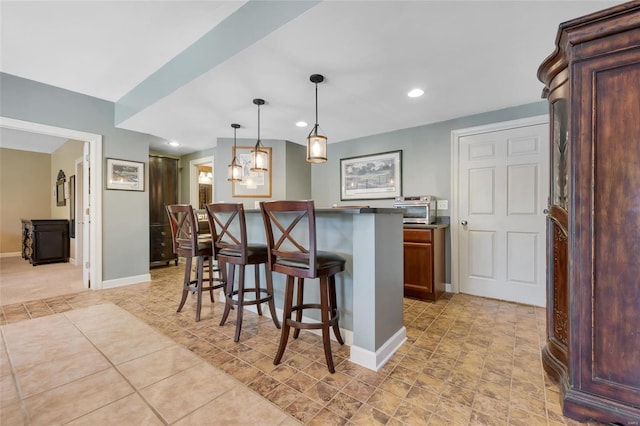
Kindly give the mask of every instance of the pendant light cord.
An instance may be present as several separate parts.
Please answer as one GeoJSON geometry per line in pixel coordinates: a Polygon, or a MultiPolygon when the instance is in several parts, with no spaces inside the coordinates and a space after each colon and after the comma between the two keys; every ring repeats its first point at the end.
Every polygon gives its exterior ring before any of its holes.
{"type": "Polygon", "coordinates": [[[317,137],[318,121],[318,83],[315,83],[315,121],[314,132],[317,137]]]}
{"type": "Polygon", "coordinates": [[[258,146],[260,142],[260,104],[258,104],[258,136],[256,146],[258,146]]]}

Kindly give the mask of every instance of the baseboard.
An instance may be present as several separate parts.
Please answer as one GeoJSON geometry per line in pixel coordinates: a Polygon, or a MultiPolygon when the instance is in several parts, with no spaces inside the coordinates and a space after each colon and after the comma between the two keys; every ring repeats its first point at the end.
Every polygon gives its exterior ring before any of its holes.
{"type": "Polygon", "coordinates": [[[77,260],[74,258],[69,258],[69,263],[72,265],[77,266],[77,260]]]}
{"type": "Polygon", "coordinates": [[[453,291],[453,288],[451,283],[445,283],[445,292],[450,293],[454,292],[453,291]]]}
{"type": "Polygon", "coordinates": [[[374,352],[352,345],[351,350],[350,361],[354,363],[375,371],[379,371],[385,364],[395,353],[406,340],[406,329],[404,326],[399,330],[389,339],[378,350],[374,352]]]}
{"type": "Polygon", "coordinates": [[[21,256],[22,253],[20,252],[9,252],[5,253],[0,253],[0,258],[11,257],[17,257],[21,256]]]}
{"type": "Polygon", "coordinates": [[[110,280],[102,280],[102,289],[114,288],[128,285],[137,284],[151,281],[151,277],[149,273],[140,275],[121,278],[110,280]]]}

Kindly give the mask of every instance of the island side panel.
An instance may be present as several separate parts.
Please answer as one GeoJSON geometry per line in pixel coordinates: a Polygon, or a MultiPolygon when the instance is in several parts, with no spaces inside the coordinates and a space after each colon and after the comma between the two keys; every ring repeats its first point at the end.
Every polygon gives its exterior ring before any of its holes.
{"type": "Polygon", "coordinates": [[[354,216],[353,281],[353,344],[351,354],[352,361],[371,369],[377,370],[390,358],[406,339],[406,331],[403,324],[403,257],[402,216],[393,214],[361,214],[354,216]]]}

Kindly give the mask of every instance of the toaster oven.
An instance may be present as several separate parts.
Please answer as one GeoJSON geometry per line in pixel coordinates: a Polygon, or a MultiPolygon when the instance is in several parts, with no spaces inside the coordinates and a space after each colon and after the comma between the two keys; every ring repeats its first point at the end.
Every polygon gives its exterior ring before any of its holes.
{"type": "Polygon", "coordinates": [[[403,223],[426,224],[432,224],[436,222],[437,214],[436,197],[429,195],[423,195],[421,196],[412,196],[396,197],[394,204],[394,208],[400,208],[405,209],[403,216],[403,223]]]}

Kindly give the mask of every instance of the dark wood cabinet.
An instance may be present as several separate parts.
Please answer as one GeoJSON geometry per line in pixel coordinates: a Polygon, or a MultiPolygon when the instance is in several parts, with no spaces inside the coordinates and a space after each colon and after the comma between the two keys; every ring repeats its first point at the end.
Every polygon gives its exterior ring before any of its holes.
{"type": "Polygon", "coordinates": [[[177,266],[177,257],[174,255],[172,247],[172,236],[167,214],[165,209],[165,205],[178,204],[178,160],[173,158],[158,156],[149,156],[149,202],[150,224],[150,264],[163,263],[168,264],[173,260],[177,266]]]}
{"type": "Polygon", "coordinates": [[[425,300],[435,301],[445,292],[444,237],[444,228],[405,228],[403,232],[404,240],[404,296],[425,300]]]}
{"type": "Polygon", "coordinates": [[[22,219],[22,258],[27,259],[34,266],[39,264],[59,262],[68,262],[70,254],[69,227],[69,220],[53,220],[55,219],[44,220],[22,219]]]}
{"type": "Polygon", "coordinates": [[[547,342],[542,352],[544,369],[560,386],[563,414],[574,419],[633,425],[640,424],[640,242],[640,1],[634,1],[561,24],[558,33],[556,51],[539,67],[538,76],[545,85],[544,96],[549,99],[551,119],[551,183],[547,221],[547,342]]]}

